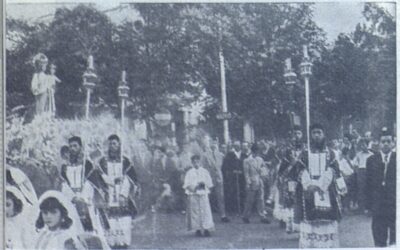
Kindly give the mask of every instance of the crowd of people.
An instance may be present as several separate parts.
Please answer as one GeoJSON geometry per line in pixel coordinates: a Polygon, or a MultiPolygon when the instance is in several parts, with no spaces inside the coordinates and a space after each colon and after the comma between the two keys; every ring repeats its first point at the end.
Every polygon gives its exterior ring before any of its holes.
{"type": "Polygon", "coordinates": [[[115,134],[108,136],[108,151],[96,160],[84,153],[81,137],[73,136],[60,150],[63,161],[54,177],[54,181],[60,180],[60,189],[46,191],[38,197],[31,181],[17,166],[7,165],[6,209],[7,249],[61,249],[128,249],[132,241],[132,221],[139,212],[181,213],[186,215],[187,228],[199,237],[210,237],[215,229],[213,212],[218,213],[221,223],[235,223],[233,217],[240,215],[243,224],[251,223],[254,213],[261,223],[269,224],[275,218],[288,233],[299,233],[299,247],[339,247],[339,224],[343,213],[351,211],[372,215],[372,232],[376,246],[386,246],[395,244],[396,178],[395,137],[385,127],[374,140],[368,131],[363,137],[354,132],[347,134],[340,140],[327,140],[323,126],[315,124],[310,127],[310,140],[309,149],[301,127],[295,126],[287,140],[277,141],[262,139],[253,143],[236,141],[226,146],[207,136],[190,143],[184,143],[181,148],[159,144],[152,145],[149,168],[144,170],[134,165],[139,161],[121,153],[121,139],[115,134]]]}

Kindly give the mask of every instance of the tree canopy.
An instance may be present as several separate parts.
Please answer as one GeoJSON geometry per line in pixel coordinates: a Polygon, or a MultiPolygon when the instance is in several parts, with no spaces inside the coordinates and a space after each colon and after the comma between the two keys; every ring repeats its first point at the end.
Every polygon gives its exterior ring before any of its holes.
{"type": "Polygon", "coordinates": [[[104,13],[89,5],[79,5],[71,9],[59,8],[49,23],[30,23],[7,17],[7,109],[21,105],[32,106],[33,96],[30,91],[30,82],[33,72],[31,58],[39,52],[45,53],[57,66],[57,75],[62,81],[57,90],[56,97],[59,117],[72,117],[81,113],[85,94],[82,85],[82,75],[86,68],[88,55],[94,55],[96,69],[99,79],[93,95],[93,104],[114,109],[118,103],[117,89],[121,76],[121,71],[126,70],[130,93],[127,112],[130,117],[149,118],[162,107],[177,108],[199,99],[204,89],[211,99],[205,113],[208,123],[221,130],[220,122],[216,120],[215,114],[220,112],[220,76],[219,51],[223,52],[225,60],[228,103],[229,110],[234,114],[232,122],[234,136],[241,136],[241,125],[244,120],[252,122],[261,134],[284,133],[290,128],[285,119],[287,113],[293,111],[304,117],[304,89],[299,67],[302,57],[302,45],[308,45],[314,65],[311,83],[313,116],[337,128],[345,120],[351,117],[364,121],[370,120],[368,128],[395,121],[395,92],[396,88],[395,61],[396,37],[394,17],[375,4],[366,3],[363,14],[368,24],[358,25],[352,34],[340,34],[332,47],[327,44],[325,33],[314,21],[312,4],[295,3],[289,4],[263,3],[209,3],[205,4],[183,3],[131,3],[128,8],[137,19],[116,24],[104,13]],[[292,91],[285,85],[283,76],[284,60],[290,56],[299,81],[292,91]],[[372,122],[377,116],[381,122],[372,122]]]}

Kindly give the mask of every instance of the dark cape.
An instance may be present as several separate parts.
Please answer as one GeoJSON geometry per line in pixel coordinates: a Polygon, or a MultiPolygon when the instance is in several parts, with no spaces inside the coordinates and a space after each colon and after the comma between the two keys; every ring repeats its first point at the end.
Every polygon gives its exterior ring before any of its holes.
{"type": "MultiPolygon", "coordinates": [[[[105,185],[105,182],[102,177],[98,170],[94,168],[92,163],[88,160],[85,160],[85,164],[83,166],[84,170],[84,181],[89,181],[95,190],[94,195],[94,200],[101,200],[102,194],[102,190],[105,185]]],[[[92,218],[90,218],[88,207],[86,203],[82,202],[75,202],[74,204],[80,217],[83,227],[85,231],[90,231],[90,232],[94,230],[92,218]]],[[[61,172],[60,174],[63,180],[70,186],[70,183],[67,177],[66,171],[68,166],[65,164],[61,166],[61,172]]],[[[79,159],[71,161],[69,165],[76,165],[83,161],[81,156],[79,159]]],[[[83,190],[73,190],[75,192],[79,192],[83,190]]]]}
{"type": "MultiPolygon", "coordinates": [[[[137,214],[137,209],[133,194],[133,190],[131,190],[128,199],[127,207],[109,208],[106,209],[108,214],[112,216],[123,216],[130,215],[133,219],[137,214]]],[[[136,185],[137,181],[137,176],[136,172],[134,168],[127,157],[123,157],[123,167],[122,171],[124,176],[127,177],[132,186],[136,185]]],[[[99,164],[102,173],[108,175],[107,162],[121,163],[120,157],[112,157],[104,157],[100,159],[99,164]]],[[[108,185],[105,185],[103,189],[105,193],[105,201],[107,204],[110,198],[110,194],[108,185]]]]}
{"type": "Polygon", "coordinates": [[[285,208],[293,208],[295,204],[295,192],[289,192],[289,182],[293,182],[296,183],[296,188],[298,184],[299,172],[296,168],[297,157],[296,156],[296,152],[303,152],[305,146],[301,145],[291,145],[284,149],[282,153],[282,161],[280,165],[277,173],[278,177],[277,183],[279,194],[279,203],[285,208]]]}
{"type": "MultiPolygon", "coordinates": [[[[333,178],[332,182],[328,188],[329,195],[331,203],[331,208],[326,210],[318,209],[314,204],[314,195],[307,195],[307,191],[304,190],[300,179],[303,172],[307,168],[308,164],[308,155],[305,149],[300,156],[300,160],[297,161],[294,166],[294,170],[292,171],[292,175],[298,177],[298,184],[296,189],[294,219],[296,223],[300,223],[302,221],[331,220],[341,220],[341,203],[340,196],[337,191],[336,180],[341,177],[340,170],[333,151],[325,148],[324,151],[328,153],[327,162],[326,167],[332,169],[333,173],[333,178]]],[[[313,154],[318,151],[312,150],[313,154]]]]}
{"type": "Polygon", "coordinates": [[[226,211],[232,213],[237,213],[241,212],[238,206],[238,196],[240,200],[240,208],[243,209],[243,207],[245,196],[245,182],[243,168],[243,161],[245,157],[242,153],[240,158],[237,158],[234,152],[228,152],[223,161],[222,167],[222,171],[224,183],[224,195],[225,201],[226,211]],[[235,172],[239,172],[238,176],[235,172]]]}

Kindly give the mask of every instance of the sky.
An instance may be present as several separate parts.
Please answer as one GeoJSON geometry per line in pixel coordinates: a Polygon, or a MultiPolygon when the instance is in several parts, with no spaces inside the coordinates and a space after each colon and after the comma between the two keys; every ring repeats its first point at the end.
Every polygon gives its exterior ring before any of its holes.
{"type": "MultiPolygon", "coordinates": [[[[333,43],[340,33],[349,33],[355,30],[356,25],[365,21],[362,16],[363,4],[362,2],[352,2],[347,1],[343,2],[319,2],[314,5],[314,21],[326,32],[328,43],[333,43]]],[[[69,1],[63,0],[62,2],[53,0],[51,1],[47,0],[47,3],[38,4],[36,0],[35,4],[29,3],[29,0],[8,0],[6,8],[6,14],[13,17],[22,18],[29,20],[37,20],[44,19],[49,20],[57,7],[66,6],[72,7],[76,5],[76,2],[93,2],[93,0],[79,0],[69,1]]],[[[126,9],[121,11],[111,11],[107,13],[114,22],[120,22],[127,18],[132,18],[132,15],[126,9]]],[[[100,10],[107,10],[118,6],[121,1],[119,0],[109,1],[96,1],[96,7],[100,10]]],[[[393,16],[395,13],[395,6],[394,2],[383,2],[379,4],[386,8],[393,16]]],[[[42,0],[42,2],[46,2],[46,0],[42,0]]]]}

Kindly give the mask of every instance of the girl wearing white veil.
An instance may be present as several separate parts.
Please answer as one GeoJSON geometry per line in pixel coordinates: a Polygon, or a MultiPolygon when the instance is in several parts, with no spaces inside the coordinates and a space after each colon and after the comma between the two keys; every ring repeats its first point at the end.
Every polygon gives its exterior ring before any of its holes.
{"type": "Polygon", "coordinates": [[[80,222],[79,217],[76,212],[76,209],[72,206],[71,202],[66,199],[62,193],[58,191],[51,190],[44,193],[39,200],[39,215],[36,221],[36,227],[40,232],[37,240],[34,249],[48,250],[59,249],[86,249],[85,244],[79,240],[78,235],[82,233],[83,229],[80,222]]]}
{"type": "Polygon", "coordinates": [[[6,249],[26,249],[32,246],[31,244],[35,238],[35,232],[33,224],[29,222],[30,216],[30,206],[23,195],[16,187],[10,186],[6,186],[6,204],[5,208],[6,216],[6,249]]]}

